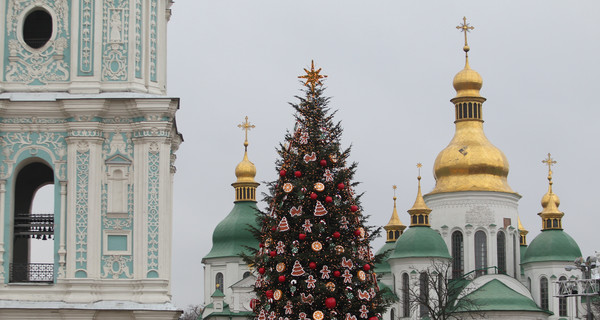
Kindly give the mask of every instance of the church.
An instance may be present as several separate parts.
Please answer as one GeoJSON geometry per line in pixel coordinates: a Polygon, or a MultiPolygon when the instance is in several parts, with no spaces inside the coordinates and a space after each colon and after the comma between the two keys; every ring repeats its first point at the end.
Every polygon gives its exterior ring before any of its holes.
{"type": "MultiPolygon", "coordinates": [[[[450,100],[455,110],[455,133],[450,142],[435,158],[434,170],[435,188],[423,195],[419,170],[414,206],[408,210],[408,227],[402,223],[396,207],[396,198],[389,223],[384,227],[387,242],[377,252],[385,255],[385,259],[374,267],[379,279],[379,287],[393,301],[381,319],[426,319],[441,308],[455,317],[501,319],[584,319],[588,311],[578,297],[556,296],[555,282],[582,279],[581,270],[567,267],[583,254],[562,223],[563,212],[559,211],[560,199],[553,191],[552,166],[556,163],[549,154],[543,162],[548,166],[548,190],[542,197],[539,215],[542,232],[529,242],[527,238],[528,232],[520,222],[518,208],[521,196],[508,185],[509,163],[504,153],[490,142],[484,132],[484,97],[480,94],[484,79],[469,65],[467,33],[472,28],[465,21],[459,28],[465,33],[465,67],[454,76],[453,85],[457,95],[450,100]],[[452,296],[452,304],[444,305],[443,297],[436,301],[436,291],[452,296]],[[442,281],[456,284],[450,289],[442,290],[442,281]]],[[[204,319],[242,319],[252,315],[252,287],[256,279],[251,268],[238,256],[257,243],[247,226],[256,224],[256,169],[249,159],[247,138],[243,159],[236,168],[234,209],[214,229],[212,250],[204,256],[204,319]]],[[[247,121],[241,127],[249,129],[247,121]]]]}
{"type": "Polygon", "coordinates": [[[175,172],[175,153],[183,139],[176,126],[175,114],[179,107],[179,99],[166,95],[166,28],[170,17],[172,0],[63,1],[47,0],[6,0],[0,7],[0,70],[0,143],[2,147],[0,158],[0,319],[178,319],[181,312],[171,302],[172,183],[175,172]],[[39,189],[52,186],[50,212],[34,211],[33,206],[39,189]]]}

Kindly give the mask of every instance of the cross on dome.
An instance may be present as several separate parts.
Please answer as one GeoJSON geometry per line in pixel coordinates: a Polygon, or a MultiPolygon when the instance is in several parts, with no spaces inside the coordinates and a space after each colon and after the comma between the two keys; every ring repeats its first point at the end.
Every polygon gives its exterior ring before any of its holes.
{"type": "Polygon", "coordinates": [[[459,31],[464,33],[465,40],[465,44],[463,48],[467,57],[468,57],[468,52],[470,49],[468,45],[467,38],[467,33],[474,29],[474,27],[469,25],[466,21],[466,17],[463,17],[463,23],[460,25],[455,27],[459,30],[459,31]]]}
{"type": "Polygon", "coordinates": [[[242,123],[238,125],[238,127],[245,131],[245,140],[244,145],[247,151],[248,141],[248,131],[253,128],[255,128],[255,125],[250,124],[248,121],[248,116],[245,117],[245,122],[242,123]]]}

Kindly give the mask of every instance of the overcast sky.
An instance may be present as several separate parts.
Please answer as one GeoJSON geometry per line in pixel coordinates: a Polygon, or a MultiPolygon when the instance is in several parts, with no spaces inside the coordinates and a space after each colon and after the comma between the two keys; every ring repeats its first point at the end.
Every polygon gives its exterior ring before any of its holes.
{"type": "MultiPolygon", "coordinates": [[[[489,100],[483,105],[484,129],[489,140],[506,154],[510,164],[509,185],[522,196],[518,209],[530,243],[541,229],[540,200],[547,191],[547,167],[541,162],[549,151],[558,162],[554,169],[554,191],[560,197],[564,228],[579,244],[585,257],[600,249],[599,230],[600,106],[597,101],[600,90],[600,1],[340,1],[180,0],[175,3],[169,27],[169,95],[182,98],[176,124],[186,139],[177,154],[177,172],[175,176],[172,291],[174,303],[180,307],[203,302],[203,267],[200,259],[211,250],[213,229],[232,209],[234,197],[235,166],[242,160],[244,134],[237,126],[247,115],[256,128],[249,133],[249,157],[257,167],[257,182],[276,180],[275,147],[294,124],[292,108],[288,106],[301,87],[297,78],[313,59],[327,77],[325,94],[332,97],[330,106],[338,111],[335,119],[343,121],[343,146],[352,146],[351,160],[359,163],[356,180],[362,182],[357,191],[366,193],[362,203],[371,225],[386,225],[392,212],[393,184],[398,186],[398,209],[401,221],[408,225],[407,209],[412,206],[416,193],[416,162],[423,163],[423,192],[430,192],[435,184],[432,168],[436,156],[450,141],[454,132],[454,107],[448,100],[455,96],[451,79],[464,67],[463,36],[456,28],[464,15],[475,29],[469,34],[470,64],[484,79],[481,95],[489,100]]],[[[384,240],[379,240],[372,245],[379,250],[384,240]]]]}

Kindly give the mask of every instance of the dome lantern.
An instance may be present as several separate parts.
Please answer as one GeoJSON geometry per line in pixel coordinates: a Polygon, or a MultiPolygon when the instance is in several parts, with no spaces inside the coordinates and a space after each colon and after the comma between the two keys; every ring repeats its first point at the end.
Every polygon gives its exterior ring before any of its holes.
{"type": "Polygon", "coordinates": [[[244,144],[245,150],[243,160],[236,166],[235,173],[237,181],[231,184],[235,189],[235,202],[240,201],[252,201],[256,202],[256,189],[259,184],[254,179],[256,175],[256,167],[248,158],[247,152],[248,142],[248,131],[253,128],[255,128],[255,125],[251,125],[248,121],[248,117],[246,115],[244,123],[237,125],[245,131],[245,139],[244,144]]]}

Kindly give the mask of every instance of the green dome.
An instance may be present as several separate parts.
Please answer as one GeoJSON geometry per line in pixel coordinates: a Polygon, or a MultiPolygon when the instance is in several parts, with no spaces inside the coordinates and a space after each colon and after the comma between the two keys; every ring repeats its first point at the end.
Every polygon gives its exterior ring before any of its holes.
{"type": "Polygon", "coordinates": [[[530,244],[525,252],[522,262],[522,264],[537,262],[554,261],[566,261],[573,262],[576,258],[581,257],[581,252],[576,242],[564,231],[554,229],[552,230],[543,230],[530,244]]]}
{"type": "Polygon", "coordinates": [[[380,254],[387,252],[381,263],[375,264],[374,268],[376,273],[380,275],[384,274],[389,273],[391,272],[391,268],[388,262],[387,261],[388,257],[392,254],[396,243],[395,241],[389,241],[391,242],[386,242],[376,253],[377,255],[380,254]]]}
{"type": "Polygon", "coordinates": [[[419,257],[430,257],[451,258],[447,247],[441,236],[434,230],[426,226],[411,226],[396,242],[395,248],[388,259],[398,258],[419,257]]]}
{"type": "Polygon", "coordinates": [[[257,210],[256,202],[252,201],[239,201],[235,203],[233,208],[226,218],[218,224],[213,233],[213,245],[211,250],[203,259],[227,257],[235,257],[242,253],[249,253],[245,246],[255,247],[258,248],[258,242],[248,228],[251,226],[257,227],[256,216],[257,210]]]}
{"type": "Polygon", "coordinates": [[[509,311],[532,312],[539,312],[550,313],[547,311],[540,309],[532,299],[521,294],[515,291],[498,279],[493,279],[470,293],[460,300],[455,308],[462,311],[467,312],[471,311],[471,308],[475,308],[477,312],[490,311],[509,311]],[[467,305],[465,301],[473,301],[476,306],[467,305]]]}

